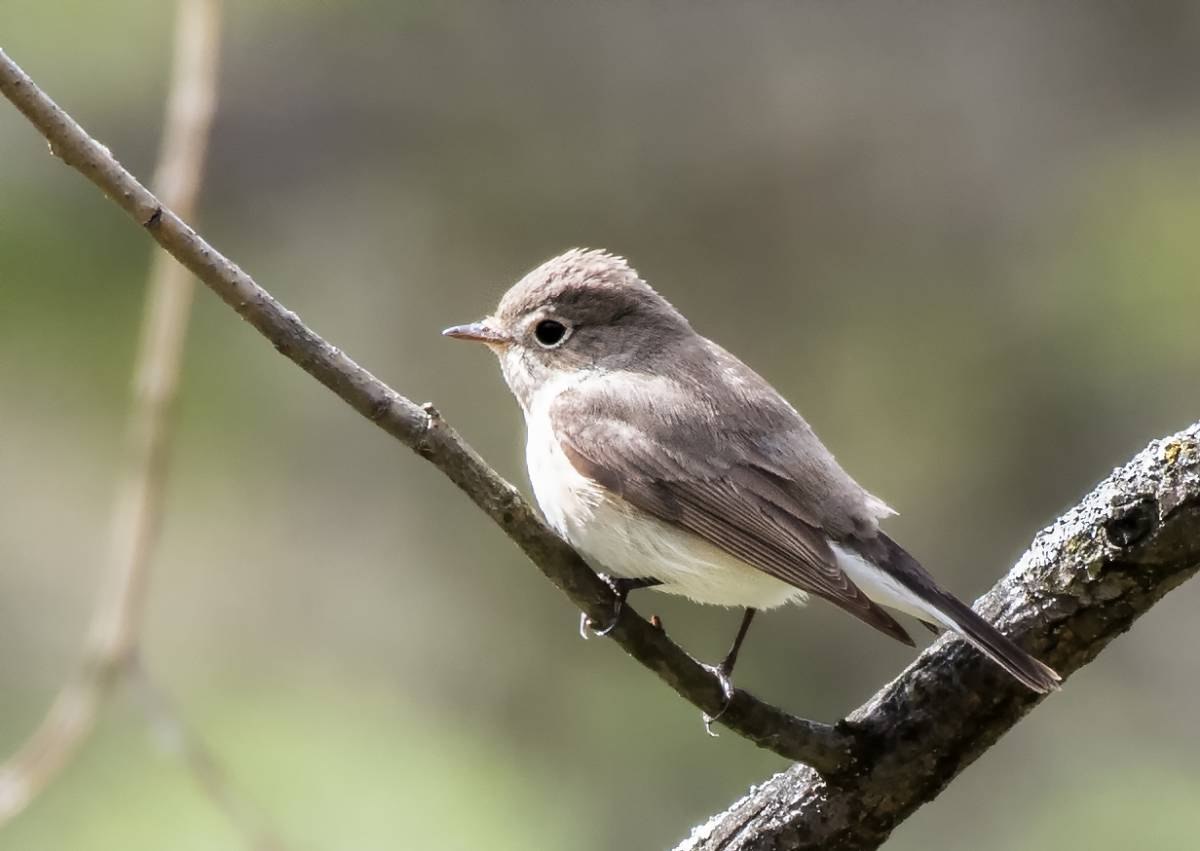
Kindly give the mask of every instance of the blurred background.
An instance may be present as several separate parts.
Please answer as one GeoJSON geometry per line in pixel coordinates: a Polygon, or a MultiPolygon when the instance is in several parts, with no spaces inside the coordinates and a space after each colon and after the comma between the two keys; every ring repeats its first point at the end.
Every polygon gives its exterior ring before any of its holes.
{"type": "MultiPolygon", "coordinates": [[[[902,512],[888,528],[960,596],[974,598],[1010,567],[1037,530],[1150,440],[1200,418],[1200,7],[1183,1],[1148,4],[495,4],[227,1],[221,91],[199,224],[212,241],[320,332],[408,396],[437,406],[502,473],[524,486],[522,421],[489,353],[441,340],[440,328],[481,316],[526,269],[573,245],[622,253],[703,332],[739,354],[793,400],[855,477],[902,512]]],[[[697,712],[605,641],[580,642],[575,611],[447,481],[283,359],[206,291],[197,293],[163,538],[154,571],[145,636],[145,663],[224,761],[235,789],[265,810],[297,849],[662,849],[786,763],[732,736],[706,737],[697,712]]],[[[47,154],[41,139],[7,103],[0,110],[0,752],[9,753],[28,734],[73,664],[100,579],[150,244],[113,205],[47,154]]],[[[1200,584],[1183,586],[894,834],[890,849],[1192,848],[1198,824],[1200,584]]],[[[159,136],[173,9],[161,0],[8,0],[0,10],[4,49],[139,176],[149,178],[159,136]]],[[[201,849],[238,847],[239,840],[123,697],[111,703],[77,763],[0,835],[2,849],[201,849]]],[[[822,603],[761,618],[739,664],[739,684],[799,714],[830,721],[857,705],[912,659],[911,652],[822,603]]],[[[633,602],[701,658],[720,658],[739,616],[641,592],[633,602]]]]}

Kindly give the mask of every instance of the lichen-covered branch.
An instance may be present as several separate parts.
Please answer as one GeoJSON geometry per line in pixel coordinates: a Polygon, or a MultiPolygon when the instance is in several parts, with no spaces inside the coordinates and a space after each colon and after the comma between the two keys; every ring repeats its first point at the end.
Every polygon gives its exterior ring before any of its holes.
{"type": "MultiPolygon", "coordinates": [[[[957,639],[944,638],[846,720],[845,727],[854,732],[857,767],[851,772],[824,778],[800,765],[772,778],[694,831],[676,851],[790,851],[876,848],[911,812],[932,799],[961,771],[1018,722],[1035,704],[1035,696],[1009,685],[1003,673],[957,639]]],[[[1158,600],[1200,569],[1200,422],[1177,435],[1154,442],[1110,476],[1052,526],[1040,533],[1015,568],[977,604],[982,613],[1065,676],[1086,664],[1158,600]]],[[[1069,689],[1051,700],[1071,700],[1069,689]]]]}

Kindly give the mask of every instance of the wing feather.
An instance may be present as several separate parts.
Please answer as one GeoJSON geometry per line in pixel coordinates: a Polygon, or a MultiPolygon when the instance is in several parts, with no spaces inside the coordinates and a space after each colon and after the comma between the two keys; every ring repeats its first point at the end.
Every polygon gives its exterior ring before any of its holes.
{"type": "Polygon", "coordinates": [[[563,392],[550,408],[553,430],[563,450],[576,470],[652,516],[695,534],[750,565],[800,589],[821,596],[899,641],[912,645],[912,639],[892,617],[872,601],[838,567],[826,533],[787,476],[778,469],[776,460],[753,458],[753,442],[710,421],[701,438],[694,438],[695,425],[663,416],[651,417],[652,427],[646,427],[644,403],[637,414],[611,392],[611,385],[600,383],[563,392]]]}

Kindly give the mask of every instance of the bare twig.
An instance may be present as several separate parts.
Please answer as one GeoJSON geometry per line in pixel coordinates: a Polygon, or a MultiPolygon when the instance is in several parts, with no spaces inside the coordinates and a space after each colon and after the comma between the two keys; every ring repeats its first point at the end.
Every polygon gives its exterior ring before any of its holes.
{"type": "MultiPolygon", "coordinates": [[[[788,789],[751,800],[696,832],[694,848],[873,848],[896,823],[937,791],[1039,701],[962,642],[948,637],[935,644],[910,669],[846,721],[832,727],[795,718],[739,690],[719,722],[761,746],[813,768],[798,767],[770,784],[788,789]]],[[[492,471],[434,410],[400,396],[315,333],[165,207],[33,84],[15,64],[0,52],[0,89],[50,141],[52,150],[99,187],[282,352],[376,424],[437,466],[515,541],[541,571],[590,617],[605,620],[612,610],[613,595],[570,547],[553,535],[511,485],[492,471]]],[[[1116,504],[1095,493],[1077,509],[1087,518],[1066,535],[1039,539],[1030,555],[985,599],[984,612],[1011,635],[1066,675],[1085,664],[1117,634],[1200,565],[1200,454],[1196,429],[1135,459],[1126,487],[1115,490],[1116,504]],[[1161,449],[1160,462],[1146,460],[1161,449]]],[[[721,687],[711,674],[626,605],[610,636],[687,700],[711,714],[722,707],[721,687]]]]}
{"type": "MultiPolygon", "coordinates": [[[[23,809],[68,763],[93,728],[98,708],[123,677],[136,674],[144,693],[156,692],[136,658],[149,569],[162,518],[172,419],[194,286],[193,277],[166,252],[155,251],[148,280],[144,320],[136,361],[123,478],[114,505],[108,561],[109,578],[101,590],[84,645],[82,662],[55,699],[42,722],[22,748],[0,768],[0,824],[23,809]]],[[[209,129],[215,108],[219,52],[220,0],[180,0],[175,28],[173,62],[164,129],[154,182],[161,196],[186,215],[193,215],[201,182],[209,129]]],[[[220,774],[198,740],[176,720],[172,724],[188,765],[207,794],[243,831],[252,835],[249,819],[220,781],[220,774]]],[[[154,702],[156,718],[161,728],[169,703],[163,697],[154,702]]]]}
{"type": "MultiPolygon", "coordinates": [[[[131,657],[137,643],[150,563],[161,525],[174,402],[176,398],[194,286],[193,278],[165,252],[154,251],[139,347],[135,362],[134,395],[129,413],[127,462],[116,504],[110,555],[112,578],[105,588],[109,597],[98,606],[89,645],[93,655],[118,665],[131,657]]],[[[160,195],[175,199],[172,204],[194,216],[209,129],[215,107],[219,30],[219,0],[181,0],[177,17],[173,75],[168,97],[166,121],[154,181],[160,195]]]]}

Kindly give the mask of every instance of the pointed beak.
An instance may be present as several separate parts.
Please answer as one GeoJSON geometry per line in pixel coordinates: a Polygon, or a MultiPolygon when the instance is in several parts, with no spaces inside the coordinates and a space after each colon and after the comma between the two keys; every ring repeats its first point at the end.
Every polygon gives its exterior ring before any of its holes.
{"type": "Polygon", "coordinates": [[[442,331],[442,335],[451,338],[479,342],[492,346],[502,346],[512,342],[511,336],[497,329],[486,320],[482,320],[477,322],[451,327],[442,331]]]}

